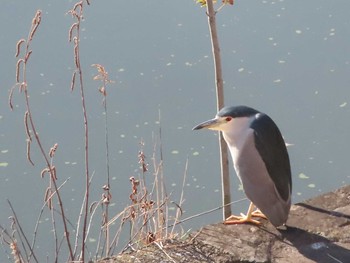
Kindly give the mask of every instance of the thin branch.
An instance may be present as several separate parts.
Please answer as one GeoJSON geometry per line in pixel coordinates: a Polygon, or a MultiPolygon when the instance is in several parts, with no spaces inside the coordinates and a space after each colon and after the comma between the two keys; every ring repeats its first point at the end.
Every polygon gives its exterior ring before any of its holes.
{"type": "MultiPolygon", "coordinates": [[[[80,25],[83,17],[84,1],[78,1],[74,6],[69,12],[76,21],[71,27],[69,31],[69,41],[73,40],[74,50],[74,60],[76,69],[75,70],[79,75],[79,81],[81,98],[83,115],[84,127],[85,135],[84,133],[85,145],[85,190],[84,205],[83,220],[82,235],[81,254],[79,259],[83,262],[85,261],[85,246],[88,223],[89,197],[89,183],[90,179],[89,166],[89,143],[88,122],[84,90],[83,75],[80,60],[80,25]],[[76,35],[73,37],[74,33],[76,35]]],[[[73,74],[71,89],[74,88],[75,75],[73,74]]],[[[89,3],[87,0],[86,2],[88,5],[89,3]]]]}
{"type": "MultiPolygon", "coordinates": [[[[222,65],[221,60],[219,43],[216,24],[216,13],[214,9],[213,2],[212,0],[207,0],[207,8],[208,22],[211,38],[212,49],[214,62],[215,76],[216,89],[217,101],[217,112],[224,106],[224,92],[223,88],[222,65]]],[[[231,207],[225,205],[231,202],[230,186],[229,169],[228,154],[228,150],[227,145],[220,131],[219,135],[220,155],[221,178],[222,186],[222,200],[224,207],[223,214],[223,218],[224,220],[231,215],[231,207]]]]}

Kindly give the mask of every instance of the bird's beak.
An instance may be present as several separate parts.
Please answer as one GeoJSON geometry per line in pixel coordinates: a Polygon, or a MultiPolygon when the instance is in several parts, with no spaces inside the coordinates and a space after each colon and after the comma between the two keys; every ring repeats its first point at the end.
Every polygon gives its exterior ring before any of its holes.
{"type": "Polygon", "coordinates": [[[195,126],[192,130],[197,130],[205,128],[213,130],[220,130],[219,125],[220,127],[221,122],[219,118],[215,118],[210,120],[209,120],[199,124],[195,126]]]}

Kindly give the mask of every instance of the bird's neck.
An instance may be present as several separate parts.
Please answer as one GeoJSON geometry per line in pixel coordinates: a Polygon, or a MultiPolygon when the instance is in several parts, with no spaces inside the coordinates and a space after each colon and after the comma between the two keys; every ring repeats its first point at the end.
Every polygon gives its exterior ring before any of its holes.
{"type": "Polygon", "coordinates": [[[233,121],[229,123],[228,128],[223,131],[223,136],[225,140],[228,145],[232,155],[234,155],[236,151],[240,149],[243,145],[244,144],[247,137],[251,131],[250,127],[251,121],[252,123],[253,118],[247,117],[239,117],[241,118],[236,118],[232,120],[233,121]]]}

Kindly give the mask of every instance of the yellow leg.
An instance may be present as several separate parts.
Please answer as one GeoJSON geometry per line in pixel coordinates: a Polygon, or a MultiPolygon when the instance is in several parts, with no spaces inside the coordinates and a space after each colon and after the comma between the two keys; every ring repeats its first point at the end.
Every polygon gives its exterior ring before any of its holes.
{"type": "Polygon", "coordinates": [[[266,216],[261,213],[260,210],[253,211],[254,207],[254,204],[251,202],[248,209],[247,213],[245,216],[242,212],[240,216],[238,216],[232,215],[225,220],[224,223],[225,224],[238,224],[249,223],[257,225],[260,225],[261,223],[261,222],[252,218],[253,216],[256,217],[260,217],[266,219],[266,216]]]}

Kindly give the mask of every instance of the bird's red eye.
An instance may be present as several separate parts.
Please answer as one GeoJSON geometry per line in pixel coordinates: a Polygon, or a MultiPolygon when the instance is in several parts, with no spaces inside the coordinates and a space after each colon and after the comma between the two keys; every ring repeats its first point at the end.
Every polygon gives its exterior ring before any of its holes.
{"type": "Polygon", "coordinates": [[[226,122],[228,122],[232,120],[232,117],[226,117],[225,121],[226,119],[226,122]]]}

